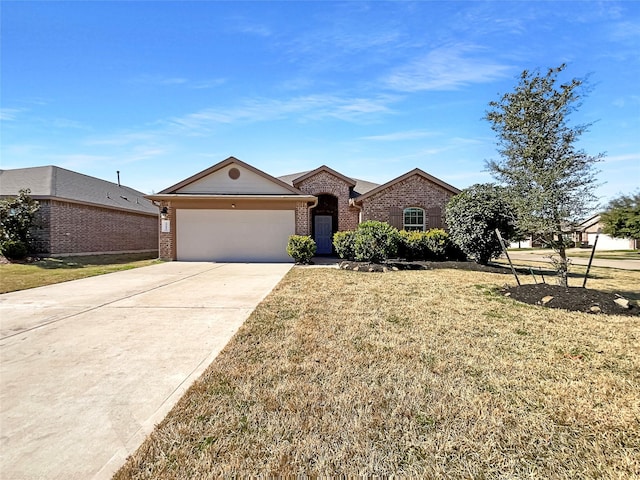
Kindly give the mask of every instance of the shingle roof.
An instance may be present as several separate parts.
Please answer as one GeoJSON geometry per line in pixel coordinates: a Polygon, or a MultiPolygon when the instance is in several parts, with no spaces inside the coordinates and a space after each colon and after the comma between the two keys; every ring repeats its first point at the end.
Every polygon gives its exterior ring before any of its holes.
{"type": "MultiPolygon", "coordinates": [[[[379,184],[351,177],[352,180],[356,183],[353,189],[352,197],[356,197],[365,193],[379,186],[379,184]]],[[[306,171],[287,175],[278,177],[278,179],[292,186],[295,180],[315,170],[310,170],[306,171]]]]}
{"type": "Polygon", "coordinates": [[[128,187],[54,166],[44,166],[18,169],[0,170],[0,196],[16,196],[21,189],[30,189],[30,196],[35,199],[56,199],[148,214],[158,215],[158,208],[145,198],[143,193],[128,187]]]}

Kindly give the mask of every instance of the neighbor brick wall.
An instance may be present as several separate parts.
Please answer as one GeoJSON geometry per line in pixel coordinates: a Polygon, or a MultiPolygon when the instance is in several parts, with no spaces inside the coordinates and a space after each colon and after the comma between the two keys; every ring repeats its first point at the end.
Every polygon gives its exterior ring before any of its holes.
{"type": "Polygon", "coordinates": [[[33,228],[31,229],[32,241],[32,247],[35,253],[50,253],[50,225],[51,203],[49,200],[38,200],[39,208],[35,215],[33,228]]]}
{"type": "Polygon", "coordinates": [[[49,238],[50,244],[48,254],[69,254],[80,253],[158,250],[158,223],[157,216],[140,214],[67,202],[51,201],[49,205],[49,238]]]}
{"type": "MultiPolygon", "coordinates": [[[[349,201],[350,193],[348,184],[341,179],[325,171],[322,171],[317,174],[295,185],[298,189],[307,194],[315,195],[330,194],[338,198],[338,231],[352,230],[356,228],[358,224],[359,210],[349,206],[349,201]]],[[[311,218],[307,218],[307,231],[311,233],[311,218]]]]}
{"type": "Polygon", "coordinates": [[[372,220],[390,222],[390,212],[393,207],[401,208],[418,207],[428,210],[434,207],[440,207],[443,215],[446,204],[454,194],[416,174],[381,191],[364,200],[362,205],[363,211],[363,221],[372,220]]]}

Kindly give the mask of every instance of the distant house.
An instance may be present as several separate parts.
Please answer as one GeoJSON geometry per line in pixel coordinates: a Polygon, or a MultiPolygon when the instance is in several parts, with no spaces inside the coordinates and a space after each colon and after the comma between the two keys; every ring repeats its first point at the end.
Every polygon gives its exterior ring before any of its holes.
{"type": "Polygon", "coordinates": [[[611,237],[610,235],[600,233],[604,225],[603,226],[599,213],[587,219],[578,225],[574,232],[574,239],[576,244],[586,248],[588,247],[592,248],[595,242],[595,237],[599,234],[596,246],[596,250],[630,250],[639,248],[638,242],[632,239],[624,239],[611,237]]]}
{"type": "Polygon", "coordinates": [[[29,189],[31,197],[41,203],[34,232],[36,253],[48,255],[71,255],[134,252],[153,252],[158,250],[158,208],[140,192],[124,186],[54,166],[0,170],[0,198],[17,196],[21,189],[29,189]]]}
{"type": "Polygon", "coordinates": [[[323,165],[313,170],[276,178],[234,157],[229,158],[174,185],[147,197],[160,205],[162,213],[160,240],[160,257],[171,260],[232,261],[292,261],[286,253],[287,238],[293,234],[312,236],[317,244],[317,254],[332,254],[332,237],[335,232],[355,229],[359,223],[368,220],[385,221],[400,229],[413,230],[425,230],[444,227],[443,212],[448,200],[461,191],[417,168],[382,185],[351,178],[323,165]]]}

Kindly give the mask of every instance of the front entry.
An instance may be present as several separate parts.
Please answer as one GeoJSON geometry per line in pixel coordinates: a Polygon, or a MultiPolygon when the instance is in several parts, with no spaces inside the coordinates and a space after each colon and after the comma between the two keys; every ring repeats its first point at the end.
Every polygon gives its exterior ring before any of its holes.
{"type": "Polygon", "coordinates": [[[314,218],[315,241],[317,246],[316,254],[332,254],[332,237],[333,233],[332,229],[333,219],[331,215],[316,215],[314,218]]]}

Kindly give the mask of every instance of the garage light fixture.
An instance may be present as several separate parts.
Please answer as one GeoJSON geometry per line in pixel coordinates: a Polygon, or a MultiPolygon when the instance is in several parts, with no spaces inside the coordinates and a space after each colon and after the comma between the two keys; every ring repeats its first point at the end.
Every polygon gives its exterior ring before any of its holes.
{"type": "Polygon", "coordinates": [[[166,206],[161,209],[161,217],[163,220],[167,219],[168,215],[168,209],[166,206]]]}
{"type": "Polygon", "coordinates": [[[236,208],[236,204],[234,203],[232,203],[231,206],[231,208],[236,208]]]}

